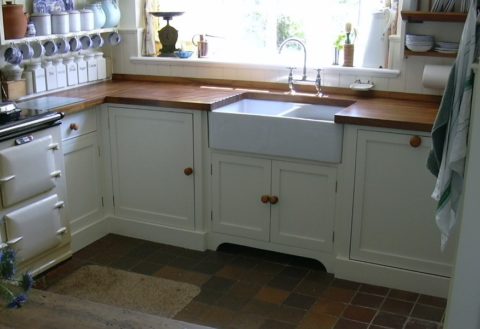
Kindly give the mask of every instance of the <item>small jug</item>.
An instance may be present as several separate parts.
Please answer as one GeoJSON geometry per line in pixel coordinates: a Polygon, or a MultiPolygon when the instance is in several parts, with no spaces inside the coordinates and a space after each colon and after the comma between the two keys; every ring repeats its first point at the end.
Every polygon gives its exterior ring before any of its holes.
{"type": "Polygon", "coordinates": [[[197,50],[198,58],[202,58],[207,56],[208,54],[208,43],[204,35],[200,34],[197,34],[192,37],[192,42],[197,48],[197,50]],[[199,39],[197,42],[195,39],[198,35],[199,39]]]}

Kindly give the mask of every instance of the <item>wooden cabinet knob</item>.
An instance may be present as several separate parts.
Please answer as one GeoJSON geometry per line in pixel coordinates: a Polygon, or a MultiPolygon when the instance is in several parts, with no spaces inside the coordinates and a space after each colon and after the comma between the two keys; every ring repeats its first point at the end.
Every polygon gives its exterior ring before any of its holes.
{"type": "Polygon", "coordinates": [[[422,141],[421,137],[417,135],[410,137],[410,145],[415,148],[419,147],[421,145],[422,141]]]}
{"type": "Polygon", "coordinates": [[[273,204],[277,204],[279,200],[280,199],[276,196],[271,196],[270,199],[270,203],[273,204]]]}
{"type": "Polygon", "coordinates": [[[270,201],[270,197],[267,195],[262,195],[261,198],[261,202],[265,204],[269,203],[270,201]]]}
{"type": "Polygon", "coordinates": [[[184,169],[184,174],[187,176],[189,176],[193,174],[193,168],[189,167],[188,167],[184,169]]]}
{"type": "Polygon", "coordinates": [[[74,123],[71,123],[69,127],[71,130],[77,131],[79,128],[78,124],[74,123]]]}

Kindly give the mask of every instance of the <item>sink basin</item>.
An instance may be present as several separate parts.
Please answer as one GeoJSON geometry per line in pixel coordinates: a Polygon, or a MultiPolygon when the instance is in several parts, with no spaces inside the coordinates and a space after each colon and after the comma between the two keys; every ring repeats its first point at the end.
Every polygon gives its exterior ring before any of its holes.
{"type": "MultiPolygon", "coordinates": [[[[334,114],[343,109],[346,105],[340,106],[264,100],[245,99],[216,109],[209,113],[209,144],[211,148],[287,157],[335,163],[339,163],[341,159],[343,132],[343,124],[334,124],[334,114]]],[[[329,104],[333,103],[329,99],[329,104]]]]}

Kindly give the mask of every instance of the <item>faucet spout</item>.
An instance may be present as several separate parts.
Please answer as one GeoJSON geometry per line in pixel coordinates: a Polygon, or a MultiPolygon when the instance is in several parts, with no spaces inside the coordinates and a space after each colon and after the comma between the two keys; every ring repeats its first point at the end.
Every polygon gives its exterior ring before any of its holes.
{"type": "Polygon", "coordinates": [[[298,43],[303,49],[304,54],[303,67],[302,77],[302,81],[306,81],[307,79],[306,68],[307,56],[307,52],[305,44],[300,40],[297,38],[288,38],[281,43],[278,50],[278,52],[280,55],[283,48],[287,43],[294,42],[298,43]]]}

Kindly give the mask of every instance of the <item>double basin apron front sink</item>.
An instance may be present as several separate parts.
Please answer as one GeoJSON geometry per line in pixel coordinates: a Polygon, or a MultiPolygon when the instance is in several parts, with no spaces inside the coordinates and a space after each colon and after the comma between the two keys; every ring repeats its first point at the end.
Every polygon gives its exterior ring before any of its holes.
{"type": "Polygon", "coordinates": [[[338,112],[353,103],[349,101],[339,100],[337,105],[333,99],[325,99],[325,104],[311,104],[283,101],[244,99],[209,112],[209,139],[210,147],[217,149],[247,152],[268,155],[281,156],[327,162],[337,163],[341,161],[343,131],[343,125],[334,123],[334,116],[338,112]]]}

